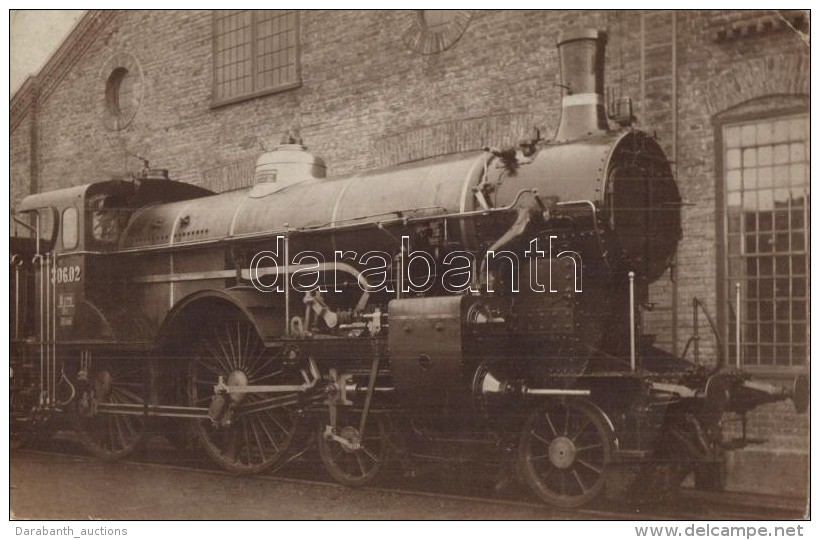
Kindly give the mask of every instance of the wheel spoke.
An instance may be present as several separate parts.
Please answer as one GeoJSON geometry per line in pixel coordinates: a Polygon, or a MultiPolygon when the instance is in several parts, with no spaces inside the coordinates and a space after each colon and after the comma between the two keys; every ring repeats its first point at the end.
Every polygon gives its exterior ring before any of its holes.
{"type": "Polygon", "coordinates": [[[205,342],[205,348],[211,355],[213,360],[219,363],[220,368],[229,374],[233,369],[230,360],[230,356],[226,350],[224,340],[221,334],[213,334],[216,336],[205,342]]]}
{"type": "Polygon", "coordinates": [[[129,380],[140,379],[142,375],[141,369],[136,368],[128,371],[116,373],[116,380],[119,385],[125,380],[129,380]]]}
{"type": "Polygon", "coordinates": [[[253,417],[260,425],[265,435],[278,454],[279,450],[279,447],[276,442],[275,438],[269,432],[267,427],[264,422],[261,418],[253,417]]]}
{"type": "Polygon", "coordinates": [[[362,476],[366,476],[367,472],[365,467],[361,460],[360,453],[356,452],[352,455],[354,455],[362,476]]]}
{"type": "Polygon", "coordinates": [[[532,456],[528,459],[530,459],[530,461],[535,461],[550,457],[549,456],[549,454],[544,454],[536,456],[532,456]]]}
{"type": "MultiPolygon", "coordinates": [[[[259,363],[259,359],[264,356],[264,351],[247,351],[246,354],[245,361],[246,369],[249,379],[253,377],[260,369],[259,363]]],[[[246,344],[246,348],[250,346],[246,344]]],[[[264,369],[265,365],[261,368],[264,369]]]]}
{"type": "Polygon", "coordinates": [[[113,423],[113,415],[105,417],[104,423],[105,427],[105,432],[101,432],[99,435],[100,439],[100,445],[104,448],[113,451],[114,430],[113,423]]]}
{"type": "Polygon", "coordinates": [[[374,462],[377,463],[379,462],[379,458],[371,452],[368,448],[363,445],[360,447],[362,452],[370,459],[374,462]]]}
{"type": "Polygon", "coordinates": [[[223,373],[227,374],[233,371],[233,367],[230,359],[225,349],[221,339],[218,339],[217,344],[221,352],[214,350],[211,346],[207,345],[205,347],[210,353],[213,360],[216,361],[223,373]]]}
{"type": "Polygon", "coordinates": [[[283,370],[279,370],[277,371],[262,375],[257,377],[255,372],[249,375],[249,382],[258,383],[263,380],[268,379],[281,375],[283,372],[283,370]]]}
{"type": "Polygon", "coordinates": [[[566,436],[568,435],[570,420],[570,407],[565,404],[564,406],[565,410],[565,423],[563,435],[566,436]]]}
{"type": "Polygon", "coordinates": [[[545,438],[536,433],[534,429],[530,431],[531,435],[543,443],[548,446],[550,445],[552,441],[545,438]]]}
{"type": "Polygon", "coordinates": [[[234,425],[226,431],[224,435],[227,440],[226,443],[226,448],[224,454],[231,462],[235,463],[239,460],[238,455],[237,444],[238,434],[236,429],[234,425]]]}
{"type": "Polygon", "coordinates": [[[586,419],[586,420],[581,426],[574,436],[571,439],[574,443],[577,439],[584,431],[592,423],[590,419],[586,419]]]}
{"type": "Polygon", "coordinates": [[[237,320],[236,327],[237,335],[236,333],[237,341],[237,365],[241,368],[247,369],[248,366],[244,364],[245,357],[242,352],[241,341],[241,333],[240,324],[237,320]]]}
{"type": "Polygon", "coordinates": [[[547,471],[540,474],[540,478],[544,481],[546,481],[556,469],[556,468],[551,466],[546,470],[547,471]]]}
{"type": "Polygon", "coordinates": [[[145,402],[142,396],[140,396],[129,390],[117,387],[111,388],[111,397],[113,398],[117,395],[124,397],[129,399],[130,401],[126,400],[125,403],[136,403],[141,404],[145,402]]]}
{"type": "Polygon", "coordinates": [[[121,445],[120,449],[127,447],[127,444],[125,436],[123,432],[122,425],[122,418],[118,415],[113,415],[113,418],[116,429],[116,432],[121,445]]]}
{"type": "Polygon", "coordinates": [[[273,413],[274,412],[269,409],[267,409],[264,411],[269,418],[273,421],[282,432],[288,432],[289,430],[275,417],[273,413]]]}
{"type": "Polygon", "coordinates": [[[261,459],[264,462],[266,458],[265,450],[261,442],[258,433],[253,421],[255,417],[251,416],[248,420],[248,422],[252,431],[258,448],[259,448],[261,459]]]}
{"type": "Polygon", "coordinates": [[[545,410],[544,415],[551,430],[552,431],[554,436],[558,436],[558,433],[550,417],[549,412],[545,410]]]}
{"type": "Polygon", "coordinates": [[[247,456],[247,464],[251,465],[253,462],[251,454],[251,446],[248,433],[247,423],[244,417],[241,420],[241,427],[243,435],[245,452],[247,456]]]}
{"type": "Polygon", "coordinates": [[[587,489],[580,477],[580,476],[575,468],[572,468],[572,473],[575,479],[581,488],[583,494],[587,489]]]}
{"type": "Polygon", "coordinates": [[[200,366],[217,375],[219,375],[220,371],[214,366],[212,364],[208,364],[199,359],[196,360],[196,366],[200,366]]]}
{"type": "Polygon", "coordinates": [[[584,466],[593,471],[599,474],[603,473],[602,472],[602,469],[594,466],[584,460],[580,459],[576,459],[577,463],[584,466]]]}
{"type": "Polygon", "coordinates": [[[230,366],[234,369],[239,369],[242,367],[239,363],[240,361],[240,357],[238,357],[236,352],[234,349],[233,337],[232,333],[230,329],[229,323],[226,323],[226,333],[231,354],[228,359],[230,366]],[[236,363],[233,362],[236,361],[236,363]]]}
{"type": "Polygon", "coordinates": [[[593,444],[585,446],[580,447],[576,447],[576,453],[587,451],[598,448],[603,448],[603,445],[599,443],[595,444],[593,444]]]}

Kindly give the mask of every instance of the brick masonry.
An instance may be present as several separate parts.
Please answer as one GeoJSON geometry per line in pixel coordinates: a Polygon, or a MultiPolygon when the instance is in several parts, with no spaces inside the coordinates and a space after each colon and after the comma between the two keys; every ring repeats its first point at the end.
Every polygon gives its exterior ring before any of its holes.
{"type": "MultiPolygon", "coordinates": [[[[275,146],[286,127],[298,125],[308,146],[327,161],[329,176],[453,151],[511,143],[538,127],[548,138],[557,124],[560,101],[555,40],[561,30],[577,24],[608,30],[607,87],[612,94],[632,96],[640,127],[656,132],[665,150],[676,159],[676,171],[684,201],[684,236],[679,249],[677,273],[677,345],[680,351],[691,332],[691,297],[703,298],[712,313],[717,312],[716,204],[715,117],[751,101],[770,111],[780,106],[782,96],[809,96],[809,50],[804,40],[771,12],[737,11],[568,11],[476,11],[460,41],[437,55],[421,55],[408,49],[401,38],[414,13],[405,11],[309,11],[301,14],[301,84],[298,88],[219,107],[212,107],[212,14],[208,11],[114,11],[90,13],[39,76],[40,97],[24,86],[11,101],[11,207],[33,188],[45,190],[104,179],[140,169],[139,155],[148,158],[153,166],[168,168],[173,178],[223,191],[249,183],[255,156],[275,146]],[[125,52],[137,60],[142,75],[140,108],[126,129],[111,132],[103,123],[106,71],[110,58],[125,52]]],[[[767,448],[805,452],[808,435],[807,417],[797,417],[784,405],[772,405],[751,416],[749,428],[768,437],[767,448]]],[[[671,281],[665,279],[652,286],[651,299],[658,308],[647,317],[647,328],[669,347],[672,341],[671,281]]],[[[707,338],[703,351],[715,350],[707,338]]]]}

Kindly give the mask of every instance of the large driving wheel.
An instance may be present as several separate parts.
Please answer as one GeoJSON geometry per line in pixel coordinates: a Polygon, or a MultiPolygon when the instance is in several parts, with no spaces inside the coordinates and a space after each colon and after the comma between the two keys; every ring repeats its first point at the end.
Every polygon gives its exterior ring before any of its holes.
{"type": "Polygon", "coordinates": [[[284,404],[295,395],[247,393],[216,395],[213,389],[220,377],[229,386],[273,385],[282,384],[294,385],[303,382],[284,366],[282,354],[265,348],[253,325],[247,320],[235,317],[206,324],[202,330],[196,353],[189,365],[188,380],[188,393],[190,406],[211,408],[211,418],[194,421],[194,431],[206,452],[221,466],[235,473],[257,473],[269,468],[282,458],[292,442],[296,427],[297,416],[293,404],[284,404]]]}
{"type": "Polygon", "coordinates": [[[379,414],[369,413],[363,434],[359,432],[361,415],[361,410],[341,408],[337,410],[336,431],[330,430],[325,418],[320,423],[318,437],[319,453],[326,470],[333,479],[344,485],[355,487],[365,485],[377,477],[387,459],[388,443],[384,422],[379,414]]]}
{"type": "Polygon", "coordinates": [[[150,388],[150,368],[146,361],[127,359],[88,359],[86,369],[78,374],[77,394],[69,409],[69,415],[80,442],[92,455],[105,460],[114,460],[123,458],[131,454],[141,446],[150,435],[146,418],[140,415],[140,409],[145,403],[144,397],[146,388],[150,388]],[[136,414],[123,414],[103,411],[104,406],[109,404],[129,405],[136,414]]]}
{"type": "Polygon", "coordinates": [[[540,498],[549,504],[561,507],[576,507],[587,503],[600,494],[606,483],[611,460],[612,432],[601,411],[585,401],[569,398],[551,400],[531,414],[524,425],[519,445],[519,456],[522,472],[528,484],[540,498]]]}

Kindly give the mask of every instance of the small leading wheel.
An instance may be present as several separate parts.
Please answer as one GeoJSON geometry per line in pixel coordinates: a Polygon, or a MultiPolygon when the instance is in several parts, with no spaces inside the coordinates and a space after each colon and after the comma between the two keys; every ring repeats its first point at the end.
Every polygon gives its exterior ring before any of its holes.
{"type": "Polygon", "coordinates": [[[363,486],[373,480],[379,473],[387,458],[388,442],[384,422],[379,414],[369,413],[363,434],[359,432],[361,411],[341,408],[337,412],[337,426],[335,433],[325,421],[321,422],[318,437],[319,453],[326,470],[333,479],[342,484],[353,487],[363,486]]]}
{"type": "Polygon", "coordinates": [[[215,396],[214,388],[220,377],[230,386],[272,385],[281,384],[297,385],[305,381],[293,376],[288,377],[289,370],[284,367],[281,353],[266,349],[251,322],[238,317],[205,323],[200,335],[198,348],[189,365],[188,378],[188,396],[191,407],[209,407],[211,419],[194,420],[194,431],[204,449],[222,467],[236,473],[249,474],[264,471],[282,459],[294,438],[297,416],[293,406],[286,403],[292,396],[277,394],[241,393],[215,396]]]}
{"type": "Polygon", "coordinates": [[[9,432],[9,446],[11,450],[14,450],[22,448],[31,440],[31,434],[25,427],[19,426],[15,426],[13,421],[9,432]]]}
{"type": "Polygon", "coordinates": [[[600,494],[607,480],[611,458],[612,432],[601,412],[586,401],[569,398],[551,400],[531,414],[524,425],[519,445],[519,457],[522,472],[528,484],[540,498],[549,504],[561,507],[575,507],[586,504],[600,494]]]}
{"type": "Polygon", "coordinates": [[[719,441],[713,444],[713,461],[702,463],[696,463],[694,466],[694,479],[696,489],[708,491],[724,491],[728,477],[728,468],[726,462],[726,453],[719,441]]]}
{"type": "Polygon", "coordinates": [[[126,457],[139,448],[150,436],[147,420],[139,414],[123,414],[104,411],[105,405],[130,405],[132,410],[139,413],[144,403],[145,388],[150,386],[150,369],[147,363],[141,360],[89,359],[86,367],[79,376],[77,386],[78,392],[69,409],[70,419],[81,443],[92,455],[105,460],[114,460],[126,457]]]}

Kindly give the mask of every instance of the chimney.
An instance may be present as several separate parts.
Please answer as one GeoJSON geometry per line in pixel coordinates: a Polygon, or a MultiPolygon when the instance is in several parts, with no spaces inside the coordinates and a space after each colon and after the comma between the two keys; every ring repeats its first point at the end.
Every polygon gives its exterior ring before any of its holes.
{"type": "Polygon", "coordinates": [[[609,130],[603,97],[606,35],[603,31],[581,28],[561,32],[557,44],[559,53],[561,84],[563,91],[561,116],[555,139],[560,142],[578,139],[593,134],[609,130]]]}

